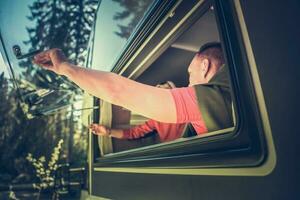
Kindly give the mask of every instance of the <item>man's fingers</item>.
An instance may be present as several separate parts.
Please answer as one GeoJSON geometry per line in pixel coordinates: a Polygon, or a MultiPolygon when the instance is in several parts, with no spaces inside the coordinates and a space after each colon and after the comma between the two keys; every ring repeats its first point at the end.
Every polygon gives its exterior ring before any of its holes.
{"type": "Polygon", "coordinates": [[[97,124],[91,124],[90,126],[89,124],[89,129],[91,129],[92,133],[96,135],[105,135],[106,130],[105,126],[104,126],[97,124]]]}
{"type": "Polygon", "coordinates": [[[35,56],[33,61],[34,63],[42,66],[49,67],[53,65],[53,63],[52,63],[50,58],[48,54],[44,52],[43,52],[39,54],[38,54],[35,56]]]}
{"type": "Polygon", "coordinates": [[[52,60],[51,59],[50,54],[52,50],[49,50],[42,52],[34,56],[33,62],[36,64],[46,67],[48,67],[48,68],[52,66],[53,66],[52,60]]]}
{"type": "Polygon", "coordinates": [[[95,126],[95,131],[99,133],[101,133],[101,126],[97,126],[96,128],[95,126]]]}
{"type": "Polygon", "coordinates": [[[88,127],[90,128],[92,133],[96,135],[97,135],[97,132],[94,127],[88,127]]]}
{"type": "Polygon", "coordinates": [[[36,55],[34,57],[35,60],[46,59],[50,59],[50,50],[49,50],[47,51],[46,51],[39,53],[36,55]]]}
{"type": "Polygon", "coordinates": [[[93,133],[97,133],[98,131],[97,124],[92,124],[88,127],[92,130],[93,133]]]}
{"type": "Polygon", "coordinates": [[[38,54],[34,56],[33,63],[34,63],[54,72],[60,75],[62,75],[63,69],[64,68],[60,66],[63,62],[67,62],[67,59],[63,53],[62,50],[58,49],[51,49],[46,51],[45,51],[38,54]]]}
{"type": "Polygon", "coordinates": [[[52,60],[46,59],[42,59],[35,62],[42,65],[52,65],[54,64],[50,61],[52,60]]]}
{"type": "Polygon", "coordinates": [[[89,128],[93,128],[97,126],[97,124],[90,124],[89,128]]]}
{"type": "Polygon", "coordinates": [[[34,57],[35,62],[36,61],[51,60],[49,55],[47,54],[39,54],[35,56],[34,57]]]}
{"type": "Polygon", "coordinates": [[[53,66],[52,62],[48,60],[47,62],[47,60],[39,61],[33,60],[33,63],[42,67],[48,70],[52,70],[51,69],[53,66]]]}

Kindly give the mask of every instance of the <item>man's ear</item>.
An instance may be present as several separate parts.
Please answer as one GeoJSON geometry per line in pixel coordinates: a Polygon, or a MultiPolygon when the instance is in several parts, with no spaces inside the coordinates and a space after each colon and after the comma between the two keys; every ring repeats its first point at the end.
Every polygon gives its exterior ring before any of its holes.
{"type": "Polygon", "coordinates": [[[202,63],[203,61],[202,73],[206,79],[206,77],[209,71],[210,65],[211,64],[209,59],[205,58],[206,59],[203,59],[202,63]]]}

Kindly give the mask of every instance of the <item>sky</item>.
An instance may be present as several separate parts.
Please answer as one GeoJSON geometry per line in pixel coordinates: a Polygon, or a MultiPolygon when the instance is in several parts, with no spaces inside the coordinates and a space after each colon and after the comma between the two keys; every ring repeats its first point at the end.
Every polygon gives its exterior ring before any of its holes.
{"type": "Polygon", "coordinates": [[[8,77],[8,72],[5,64],[2,57],[1,52],[0,54],[0,73],[1,75],[4,71],[5,76],[8,77]]]}
{"type": "MultiPolygon", "coordinates": [[[[16,44],[20,46],[23,52],[28,52],[29,46],[24,45],[24,41],[28,40],[28,33],[25,27],[32,26],[32,22],[26,18],[30,15],[30,11],[28,5],[32,4],[33,0],[20,1],[18,0],[0,0],[0,27],[1,35],[5,44],[6,51],[13,67],[16,73],[20,72],[20,68],[17,65],[18,62],[13,54],[11,47],[16,44]]],[[[0,70],[3,71],[4,65],[2,57],[1,56],[0,63],[0,70]]]]}
{"type": "Polygon", "coordinates": [[[107,0],[102,1],[98,12],[98,16],[96,24],[95,38],[94,45],[94,57],[92,65],[93,65],[93,68],[106,71],[110,71],[117,57],[121,52],[122,49],[126,43],[127,39],[121,38],[115,34],[119,29],[117,24],[127,25],[130,21],[130,19],[123,20],[121,21],[117,21],[113,19],[116,13],[123,10],[118,3],[107,0]]]}

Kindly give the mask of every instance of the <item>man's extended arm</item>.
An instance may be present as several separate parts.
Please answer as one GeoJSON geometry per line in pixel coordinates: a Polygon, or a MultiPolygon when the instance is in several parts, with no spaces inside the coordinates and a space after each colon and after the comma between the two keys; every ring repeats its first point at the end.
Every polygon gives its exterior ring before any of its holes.
{"type": "Polygon", "coordinates": [[[175,104],[171,92],[168,90],[145,85],[113,73],[94,70],[80,67],[70,64],[59,49],[52,49],[41,53],[36,56],[34,62],[39,65],[43,66],[45,68],[53,71],[58,74],[66,76],[80,87],[91,94],[115,105],[119,105],[149,118],[164,122],[175,123],[177,118],[175,104]]]}

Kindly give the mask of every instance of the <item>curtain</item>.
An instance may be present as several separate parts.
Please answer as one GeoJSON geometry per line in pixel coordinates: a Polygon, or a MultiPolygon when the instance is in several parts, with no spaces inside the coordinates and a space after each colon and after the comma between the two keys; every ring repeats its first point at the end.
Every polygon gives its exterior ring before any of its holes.
{"type": "MultiPolygon", "coordinates": [[[[103,125],[107,127],[111,128],[112,122],[112,105],[109,103],[102,100],[100,100],[100,111],[99,124],[103,125]]],[[[110,153],[113,153],[112,137],[102,136],[98,136],[98,142],[100,151],[100,155],[103,156],[110,153]]]]}

